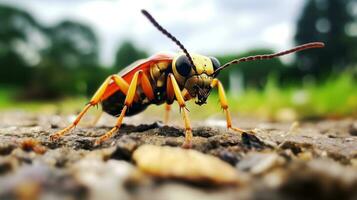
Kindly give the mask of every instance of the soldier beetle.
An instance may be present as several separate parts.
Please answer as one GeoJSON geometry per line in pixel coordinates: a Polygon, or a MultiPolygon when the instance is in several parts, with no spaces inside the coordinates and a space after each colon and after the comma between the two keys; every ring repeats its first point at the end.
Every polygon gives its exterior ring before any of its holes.
{"type": "Polygon", "coordinates": [[[217,88],[221,106],[225,113],[226,117],[227,128],[241,133],[247,131],[233,126],[227,100],[223,86],[217,77],[220,71],[234,64],[259,60],[265,60],[274,58],[295,52],[313,48],[321,48],[325,45],[320,42],[314,42],[301,45],[288,50],[273,54],[258,55],[240,58],[222,65],[216,58],[197,54],[189,53],[183,44],[157,22],[146,10],[142,10],[142,14],[162,33],[173,41],[183,52],[178,54],[160,53],[134,63],[118,73],[110,76],[106,79],[98,89],[89,102],[79,114],[73,123],[67,127],[50,136],[51,140],[57,140],[68,132],[77,125],[88,109],[100,103],[104,111],[114,116],[118,116],[116,124],[112,129],[96,140],[95,144],[98,145],[105,141],[118,131],[125,116],[132,116],[146,109],[148,105],[153,104],[159,105],[166,102],[166,108],[165,123],[167,123],[171,104],[176,100],[178,104],[183,118],[185,129],[185,139],[182,147],[186,148],[190,148],[192,144],[192,130],[186,107],[186,101],[196,99],[195,103],[199,105],[205,104],[208,97],[212,89],[217,88]]]}

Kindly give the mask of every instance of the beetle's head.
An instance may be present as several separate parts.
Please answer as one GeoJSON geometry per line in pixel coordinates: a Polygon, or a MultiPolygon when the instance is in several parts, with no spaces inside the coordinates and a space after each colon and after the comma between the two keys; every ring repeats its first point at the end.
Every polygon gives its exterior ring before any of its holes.
{"type": "Polygon", "coordinates": [[[172,67],[173,73],[178,83],[181,87],[186,89],[192,97],[197,97],[196,103],[199,105],[205,104],[208,96],[209,96],[211,89],[211,85],[212,81],[217,74],[213,72],[220,67],[220,63],[216,58],[212,57],[208,57],[196,54],[190,54],[192,58],[194,65],[192,65],[188,57],[184,54],[178,54],[173,60],[172,67]]]}

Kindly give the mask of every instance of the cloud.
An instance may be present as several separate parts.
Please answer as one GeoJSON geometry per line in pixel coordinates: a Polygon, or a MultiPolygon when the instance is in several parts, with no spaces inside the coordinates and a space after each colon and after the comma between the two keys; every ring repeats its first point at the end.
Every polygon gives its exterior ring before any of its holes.
{"type": "Polygon", "coordinates": [[[36,19],[47,25],[53,25],[64,19],[72,19],[90,25],[97,34],[101,44],[101,61],[106,64],[111,64],[118,46],[122,40],[128,38],[135,42],[138,46],[147,49],[152,53],[159,51],[177,51],[178,49],[175,45],[157,31],[151,25],[139,12],[141,8],[146,8],[157,18],[159,22],[183,42],[190,51],[209,55],[231,52],[235,53],[254,47],[265,47],[269,46],[275,49],[282,49],[292,46],[292,38],[294,31],[295,22],[305,1],[301,0],[291,0],[287,1],[275,0],[262,1],[258,0],[243,1],[229,0],[183,0],[179,1],[155,0],[148,0],[144,1],[136,0],[127,1],[121,0],[7,0],[0,0],[0,3],[9,4],[25,9],[34,15],[36,19]],[[277,32],[282,33],[281,37],[278,37],[277,32]]]}

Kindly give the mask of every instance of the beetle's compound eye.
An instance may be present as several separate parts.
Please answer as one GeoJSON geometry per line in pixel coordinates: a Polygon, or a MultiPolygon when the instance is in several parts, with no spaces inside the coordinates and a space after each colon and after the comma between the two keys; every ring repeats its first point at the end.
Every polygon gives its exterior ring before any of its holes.
{"type": "Polygon", "coordinates": [[[179,74],[184,77],[188,76],[190,73],[192,68],[191,64],[189,60],[186,55],[181,55],[181,56],[177,58],[176,63],[176,69],[179,74]]]}
{"type": "Polygon", "coordinates": [[[217,58],[213,57],[210,57],[210,59],[212,63],[214,71],[215,71],[221,66],[220,63],[217,58]]]}

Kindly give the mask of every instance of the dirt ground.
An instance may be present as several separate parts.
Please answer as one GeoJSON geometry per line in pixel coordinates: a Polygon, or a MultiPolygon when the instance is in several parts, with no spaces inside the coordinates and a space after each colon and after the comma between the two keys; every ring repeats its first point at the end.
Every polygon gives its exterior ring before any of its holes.
{"type": "Polygon", "coordinates": [[[207,120],[203,123],[196,121],[193,131],[193,149],[217,157],[232,166],[243,177],[239,185],[223,185],[211,184],[205,181],[191,181],[178,178],[162,178],[140,173],[132,157],[133,152],[141,145],[146,144],[173,146],[180,146],[183,141],[183,130],[176,126],[165,126],[157,122],[146,124],[129,125],[130,119],[112,139],[97,147],[93,145],[94,139],[109,130],[112,123],[101,123],[94,128],[78,127],[58,142],[50,142],[49,135],[60,129],[73,118],[53,115],[43,116],[19,112],[0,113],[0,199],[156,199],[206,199],[210,200],[215,199],[357,199],[357,119],[328,120],[294,123],[271,123],[247,119],[234,122],[244,128],[256,128],[256,135],[238,134],[221,126],[222,119],[207,120]]]}

